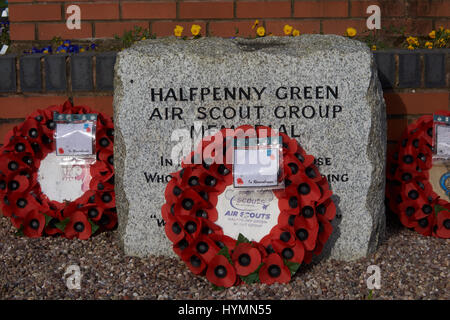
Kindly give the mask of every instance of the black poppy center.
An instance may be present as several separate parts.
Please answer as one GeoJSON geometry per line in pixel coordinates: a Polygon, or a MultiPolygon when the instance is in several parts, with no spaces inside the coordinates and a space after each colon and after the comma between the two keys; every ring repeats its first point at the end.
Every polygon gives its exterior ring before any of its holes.
{"type": "Polygon", "coordinates": [[[31,138],[36,138],[38,137],[38,133],[37,129],[33,128],[31,128],[28,133],[31,138]]]}
{"type": "Polygon", "coordinates": [[[216,185],[217,181],[213,176],[207,176],[205,179],[205,184],[208,186],[212,187],[216,185]]]}
{"type": "Polygon", "coordinates": [[[413,162],[414,160],[414,158],[410,155],[406,155],[403,157],[403,161],[407,164],[409,164],[413,162]]]}
{"type": "Polygon", "coordinates": [[[316,173],[314,169],[311,167],[307,167],[309,168],[306,168],[305,172],[307,176],[311,179],[314,179],[316,177],[316,173]]]}
{"type": "Polygon", "coordinates": [[[302,214],[305,218],[309,218],[313,217],[314,213],[314,209],[310,206],[306,206],[302,208],[302,214]]]}
{"type": "Polygon", "coordinates": [[[107,147],[109,144],[109,140],[107,138],[103,137],[104,138],[101,138],[99,142],[100,146],[105,147],[107,147]]]}
{"type": "Polygon", "coordinates": [[[426,228],[428,225],[428,220],[426,218],[422,218],[424,219],[420,219],[418,222],[419,224],[422,228],[426,228]]]}
{"type": "Polygon", "coordinates": [[[208,215],[206,211],[201,209],[199,210],[197,210],[196,215],[198,217],[206,219],[208,218],[208,215]]]}
{"type": "Polygon", "coordinates": [[[268,271],[269,275],[273,278],[276,278],[280,276],[281,274],[281,268],[277,265],[274,264],[269,266],[268,271]]]}
{"type": "Polygon", "coordinates": [[[173,189],[173,193],[175,196],[179,196],[182,192],[182,189],[177,186],[176,185],[173,189]]]}
{"type": "Polygon", "coordinates": [[[183,199],[182,203],[182,207],[186,210],[190,210],[192,209],[194,205],[194,201],[192,199],[188,198],[184,199],[183,199]]]}
{"type": "Polygon", "coordinates": [[[412,191],[409,191],[408,196],[410,199],[414,200],[418,198],[419,196],[419,195],[418,191],[414,190],[410,190],[412,191]]]}
{"type": "Polygon", "coordinates": [[[433,210],[431,206],[426,204],[424,206],[423,204],[422,211],[426,214],[430,214],[433,210]]]}
{"type": "Polygon", "coordinates": [[[443,223],[443,224],[446,229],[450,229],[450,219],[446,219],[443,223]]]}
{"type": "Polygon", "coordinates": [[[24,152],[25,150],[25,145],[22,143],[17,143],[15,146],[15,150],[18,152],[24,152]]]}
{"type": "Polygon", "coordinates": [[[310,193],[310,187],[307,183],[303,183],[301,184],[300,184],[298,188],[298,192],[302,195],[306,195],[310,193]]]}
{"type": "Polygon", "coordinates": [[[18,189],[20,185],[19,182],[18,182],[14,180],[10,181],[8,185],[10,187],[8,188],[12,190],[16,190],[18,189]]]}
{"type": "Polygon", "coordinates": [[[106,193],[102,195],[102,201],[106,203],[108,203],[112,201],[112,198],[110,194],[108,193],[106,193]]]}
{"type": "Polygon", "coordinates": [[[295,155],[298,160],[302,163],[304,162],[304,158],[300,153],[296,153],[295,155]]]}
{"type": "Polygon", "coordinates": [[[298,205],[298,201],[296,197],[292,196],[291,198],[290,196],[289,202],[289,206],[292,208],[296,208],[298,205]]]}
{"type": "Polygon", "coordinates": [[[18,163],[14,161],[10,161],[8,164],[8,169],[12,171],[13,171],[17,170],[19,166],[18,167],[18,163]]]}
{"type": "Polygon", "coordinates": [[[296,215],[290,215],[288,219],[288,224],[291,226],[295,225],[294,224],[294,220],[295,222],[296,215]]]}
{"type": "Polygon", "coordinates": [[[220,266],[215,267],[214,272],[215,276],[219,278],[222,278],[226,277],[227,273],[227,271],[225,267],[221,265],[218,265],[220,266]]]}
{"type": "Polygon", "coordinates": [[[238,258],[238,261],[240,265],[245,267],[246,266],[250,265],[251,261],[251,259],[249,255],[245,253],[241,254],[238,258]]]}
{"type": "Polygon", "coordinates": [[[199,180],[198,177],[194,176],[193,176],[189,178],[188,183],[191,186],[196,186],[199,184],[199,180]]]}
{"type": "Polygon", "coordinates": [[[197,225],[196,223],[192,221],[188,221],[185,226],[185,229],[188,233],[192,234],[193,233],[197,230],[197,225]]]}
{"type": "Polygon", "coordinates": [[[36,219],[32,219],[29,224],[29,225],[32,229],[37,230],[39,227],[39,221],[36,219]]]}
{"type": "Polygon", "coordinates": [[[99,213],[97,209],[95,208],[90,208],[88,211],[88,216],[91,218],[95,218],[97,217],[99,213]]]}
{"type": "Polygon", "coordinates": [[[286,231],[280,234],[280,240],[284,242],[288,242],[290,240],[291,236],[289,232],[286,231]]]}
{"type": "Polygon", "coordinates": [[[291,171],[294,176],[298,171],[299,168],[298,168],[297,164],[293,163],[289,163],[288,165],[291,170],[291,171]]]}
{"type": "Polygon", "coordinates": [[[284,250],[283,248],[282,255],[285,259],[290,260],[294,255],[294,253],[292,249],[290,248],[285,248],[284,250]]]}
{"type": "Polygon", "coordinates": [[[224,175],[224,176],[230,173],[230,171],[225,165],[221,164],[220,166],[219,164],[218,170],[219,174],[224,175]]]}
{"type": "Polygon", "coordinates": [[[209,245],[205,242],[202,241],[198,243],[196,247],[197,251],[201,254],[202,254],[206,253],[209,249],[209,245]]]}
{"type": "Polygon", "coordinates": [[[27,204],[27,200],[23,199],[24,198],[19,198],[16,203],[16,205],[20,208],[24,208],[27,204]]]}
{"type": "Polygon", "coordinates": [[[308,237],[308,231],[306,229],[300,228],[302,229],[297,230],[296,234],[299,240],[302,241],[306,240],[308,237]]]}
{"type": "Polygon", "coordinates": [[[85,227],[84,223],[80,222],[76,222],[74,225],[74,229],[76,232],[80,232],[84,231],[85,227]]]}
{"type": "Polygon", "coordinates": [[[402,180],[406,182],[411,180],[412,179],[412,175],[409,173],[403,173],[402,178],[402,180]]]}
{"type": "Polygon", "coordinates": [[[201,259],[195,255],[193,255],[192,257],[191,255],[190,261],[191,265],[196,268],[200,267],[201,265],[201,259]]]}

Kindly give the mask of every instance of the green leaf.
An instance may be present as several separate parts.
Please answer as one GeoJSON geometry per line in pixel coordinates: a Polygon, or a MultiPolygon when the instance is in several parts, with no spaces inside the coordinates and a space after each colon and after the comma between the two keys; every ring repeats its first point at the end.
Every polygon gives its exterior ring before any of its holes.
{"type": "Polygon", "coordinates": [[[231,265],[232,263],[232,261],[228,248],[225,246],[216,254],[225,256],[230,263],[231,265]]]}
{"type": "Polygon", "coordinates": [[[91,231],[92,236],[99,228],[99,226],[92,221],[90,220],[92,219],[88,219],[88,220],[91,225],[92,233],[91,231]]]}
{"type": "Polygon", "coordinates": [[[263,263],[261,263],[256,270],[252,273],[246,276],[240,276],[240,277],[245,283],[250,284],[255,283],[260,281],[259,276],[259,271],[262,266],[263,266],[263,263]]]}
{"type": "Polygon", "coordinates": [[[57,223],[55,223],[55,227],[64,232],[64,230],[66,226],[70,220],[71,219],[67,218],[57,223]]]}
{"type": "Polygon", "coordinates": [[[295,274],[300,266],[300,264],[298,263],[293,262],[285,260],[284,261],[285,265],[288,267],[291,273],[291,276],[295,274]]]}
{"type": "Polygon", "coordinates": [[[440,205],[436,204],[434,207],[436,217],[438,216],[439,212],[443,211],[447,211],[448,210],[444,207],[440,205]]]}
{"type": "Polygon", "coordinates": [[[52,219],[53,218],[49,216],[45,214],[44,213],[45,221],[45,226],[49,225],[48,224],[52,219]]]}
{"type": "Polygon", "coordinates": [[[20,225],[20,227],[16,233],[15,234],[15,235],[20,237],[24,236],[23,229],[24,229],[23,225],[20,225]]]}
{"type": "Polygon", "coordinates": [[[242,243],[250,243],[252,242],[248,240],[245,236],[240,233],[239,232],[238,238],[236,244],[236,246],[242,243]]]}
{"type": "Polygon", "coordinates": [[[221,291],[225,289],[225,287],[221,286],[217,286],[213,284],[212,285],[212,289],[216,291],[221,291]]]}

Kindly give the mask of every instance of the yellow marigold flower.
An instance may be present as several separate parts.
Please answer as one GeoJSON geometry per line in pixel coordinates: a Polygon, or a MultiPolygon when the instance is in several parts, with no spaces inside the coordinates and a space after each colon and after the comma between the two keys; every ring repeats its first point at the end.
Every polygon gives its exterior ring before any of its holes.
{"type": "Polygon", "coordinates": [[[181,36],[184,29],[182,26],[178,25],[177,24],[174,30],[174,35],[178,37],[180,37],[181,36]]]}
{"type": "Polygon", "coordinates": [[[429,37],[432,39],[435,39],[436,35],[436,31],[434,30],[429,33],[429,37]]]}
{"type": "Polygon", "coordinates": [[[253,30],[259,23],[259,20],[256,19],[252,27],[253,30]]]}
{"type": "Polygon", "coordinates": [[[346,35],[351,38],[352,37],[354,37],[357,33],[356,29],[351,27],[350,27],[346,29],[346,35]]]}
{"type": "Polygon", "coordinates": [[[146,39],[145,35],[144,38],[143,36],[141,40],[146,40],[146,39]]]}
{"type": "Polygon", "coordinates": [[[413,45],[413,44],[418,46],[419,44],[418,39],[415,37],[409,36],[411,37],[409,37],[406,39],[409,45],[413,45]]]}
{"type": "Polygon", "coordinates": [[[408,47],[409,50],[414,50],[414,46],[410,45],[408,47]]]}
{"type": "Polygon", "coordinates": [[[295,37],[300,35],[300,31],[296,29],[294,29],[292,33],[293,36],[295,37]]]}
{"type": "Polygon", "coordinates": [[[261,26],[262,27],[258,27],[256,31],[257,35],[261,37],[263,37],[265,34],[265,28],[261,26]]]}
{"type": "Polygon", "coordinates": [[[293,27],[287,24],[286,24],[283,29],[285,35],[290,35],[293,30],[293,27]]]}
{"type": "Polygon", "coordinates": [[[86,50],[84,48],[80,48],[80,52],[84,52],[86,50]]]}
{"type": "Polygon", "coordinates": [[[443,26],[442,26],[439,28],[441,32],[444,30],[443,26]]]}
{"type": "Polygon", "coordinates": [[[60,50],[61,53],[65,53],[66,51],[67,50],[64,49],[60,50]]]}
{"type": "Polygon", "coordinates": [[[199,35],[201,28],[201,26],[199,25],[194,24],[193,26],[192,24],[191,31],[192,35],[196,36],[199,35]]]}
{"type": "Polygon", "coordinates": [[[377,49],[376,45],[372,45],[371,50],[376,51],[374,50],[378,50],[377,49]]]}

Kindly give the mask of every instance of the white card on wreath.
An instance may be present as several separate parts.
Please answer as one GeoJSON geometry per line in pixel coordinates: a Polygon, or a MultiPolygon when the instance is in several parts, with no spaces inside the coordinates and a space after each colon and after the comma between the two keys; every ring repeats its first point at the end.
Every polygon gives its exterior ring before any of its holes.
{"type": "Polygon", "coordinates": [[[82,123],[57,123],[56,128],[56,152],[58,156],[68,156],[89,155],[93,154],[93,122],[84,122],[82,123]]]}
{"type": "Polygon", "coordinates": [[[241,187],[269,187],[278,185],[279,152],[278,148],[274,147],[266,147],[262,148],[251,148],[235,149],[234,154],[234,171],[233,178],[234,186],[238,188],[241,187]]]}

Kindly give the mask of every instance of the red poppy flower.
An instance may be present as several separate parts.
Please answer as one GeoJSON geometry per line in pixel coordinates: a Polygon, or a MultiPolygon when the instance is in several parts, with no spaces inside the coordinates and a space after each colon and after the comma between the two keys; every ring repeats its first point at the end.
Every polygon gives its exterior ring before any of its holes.
{"type": "Polygon", "coordinates": [[[446,208],[447,207],[445,211],[440,211],[437,216],[437,224],[436,235],[441,238],[447,239],[450,238],[450,206],[447,202],[446,208]]]}
{"type": "Polygon", "coordinates": [[[303,259],[304,259],[305,249],[303,244],[299,240],[295,240],[292,246],[288,246],[287,244],[280,240],[275,240],[271,242],[274,249],[282,258],[292,262],[301,263],[302,263],[303,259]]]}
{"type": "Polygon", "coordinates": [[[23,221],[23,233],[28,237],[32,238],[36,238],[41,236],[45,226],[45,217],[36,210],[31,210],[27,215],[23,221]]]}
{"type": "Polygon", "coordinates": [[[333,193],[329,190],[324,193],[322,197],[316,204],[315,210],[318,215],[322,215],[324,217],[328,220],[333,220],[336,214],[336,206],[332,200],[331,198],[332,194],[333,193]]]}
{"type": "Polygon", "coordinates": [[[181,240],[185,237],[185,234],[182,222],[175,218],[170,218],[170,217],[166,220],[165,228],[165,232],[169,240],[175,243],[181,240]]]}
{"type": "Polygon", "coordinates": [[[259,274],[260,282],[268,284],[272,284],[276,282],[281,283],[287,283],[290,281],[291,277],[289,268],[285,265],[281,257],[277,253],[272,253],[267,256],[263,261],[264,265],[260,269],[259,274]]]}
{"type": "Polygon", "coordinates": [[[278,217],[278,226],[281,228],[286,228],[293,227],[296,216],[299,214],[299,210],[297,209],[291,209],[289,210],[285,210],[281,211],[278,217]]]}
{"type": "Polygon", "coordinates": [[[305,246],[306,250],[311,251],[314,249],[316,242],[319,226],[317,220],[315,216],[311,218],[306,218],[301,215],[295,218],[294,226],[295,234],[298,240],[300,240],[305,246]]]}
{"type": "Polygon", "coordinates": [[[223,235],[223,231],[222,234],[217,233],[213,233],[208,236],[210,238],[214,241],[219,248],[223,248],[225,245],[229,250],[233,250],[235,247],[237,241],[229,236],[223,235]]]}
{"type": "Polygon", "coordinates": [[[271,230],[269,234],[271,235],[271,239],[272,241],[276,240],[280,240],[288,246],[293,246],[295,243],[295,236],[293,232],[293,227],[291,227],[281,228],[280,226],[276,225],[271,230]]]}
{"type": "Polygon", "coordinates": [[[182,252],[181,257],[181,258],[187,265],[192,272],[197,275],[200,274],[206,269],[207,265],[202,256],[195,251],[195,250],[191,248],[188,248],[182,252]]]}
{"type": "Polygon", "coordinates": [[[197,254],[208,264],[220,250],[219,246],[216,243],[211,237],[204,235],[200,235],[192,246],[196,250],[192,249],[197,254]]]}
{"type": "Polygon", "coordinates": [[[221,255],[216,255],[210,262],[207,269],[206,274],[207,279],[211,282],[217,286],[227,288],[232,286],[236,281],[236,272],[233,266],[229,262],[225,256],[221,255]]]}
{"type": "Polygon", "coordinates": [[[258,268],[261,263],[261,255],[257,248],[253,247],[251,243],[239,243],[234,250],[231,256],[237,274],[242,276],[246,276],[254,272],[258,268]]]}
{"type": "Polygon", "coordinates": [[[115,207],[114,209],[110,209],[102,212],[100,219],[95,221],[98,225],[102,231],[105,230],[110,230],[114,229],[117,225],[118,220],[117,213],[115,210],[115,207]]]}
{"type": "Polygon", "coordinates": [[[77,238],[81,240],[88,239],[91,235],[92,230],[91,225],[85,215],[80,211],[74,211],[69,217],[69,221],[65,227],[64,232],[65,236],[69,239],[77,238]]]}
{"type": "Polygon", "coordinates": [[[431,235],[433,226],[434,224],[434,215],[429,215],[429,216],[415,221],[415,225],[414,227],[415,231],[416,231],[425,236],[427,236],[431,235]]]}
{"type": "Polygon", "coordinates": [[[321,215],[318,215],[317,217],[319,221],[318,237],[317,238],[318,242],[322,244],[325,244],[330,236],[331,236],[333,229],[332,225],[329,220],[325,217],[321,215]]]}

